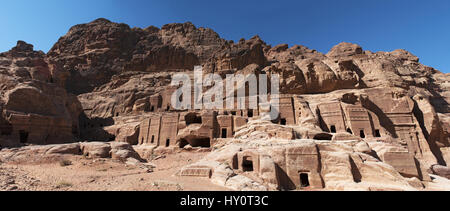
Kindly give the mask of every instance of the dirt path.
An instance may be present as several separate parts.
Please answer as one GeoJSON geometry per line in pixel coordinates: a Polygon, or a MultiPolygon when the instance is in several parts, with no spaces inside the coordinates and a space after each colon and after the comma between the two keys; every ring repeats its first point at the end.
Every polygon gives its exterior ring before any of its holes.
{"type": "Polygon", "coordinates": [[[207,154],[201,153],[182,152],[182,153],[166,155],[166,157],[152,162],[156,167],[152,173],[138,167],[117,162],[107,159],[96,159],[92,160],[84,158],[80,156],[72,156],[67,158],[73,165],[63,166],[58,162],[37,164],[0,164],[0,190],[41,190],[46,191],[50,190],[87,191],[225,191],[228,189],[212,184],[207,178],[199,178],[181,177],[175,176],[176,172],[184,166],[191,163],[195,162],[207,154]]]}

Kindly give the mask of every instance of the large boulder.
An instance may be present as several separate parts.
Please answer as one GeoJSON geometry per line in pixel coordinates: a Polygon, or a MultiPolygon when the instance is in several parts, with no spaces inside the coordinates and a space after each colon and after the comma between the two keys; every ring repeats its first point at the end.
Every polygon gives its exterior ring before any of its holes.
{"type": "Polygon", "coordinates": [[[111,142],[111,158],[116,160],[123,161],[127,160],[129,158],[133,158],[137,160],[143,160],[130,144],[122,142],[111,142]]]}
{"type": "Polygon", "coordinates": [[[46,154],[62,154],[75,155],[79,155],[82,153],[81,148],[79,143],[72,143],[74,144],[69,144],[55,145],[48,150],[47,149],[46,154]]]}
{"type": "Polygon", "coordinates": [[[81,143],[81,152],[82,150],[84,156],[91,158],[110,158],[111,156],[110,151],[111,153],[111,146],[109,143],[97,142],[87,142],[85,143],[81,143]]]}

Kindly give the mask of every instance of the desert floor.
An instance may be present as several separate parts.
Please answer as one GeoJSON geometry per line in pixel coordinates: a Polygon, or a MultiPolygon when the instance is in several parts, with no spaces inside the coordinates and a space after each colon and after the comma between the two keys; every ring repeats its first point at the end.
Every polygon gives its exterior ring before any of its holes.
{"type": "MultiPolygon", "coordinates": [[[[56,158],[56,159],[17,163],[0,163],[0,191],[229,191],[229,189],[213,184],[208,178],[181,177],[175,175],[182,167],[195,162],[206,156],[207,152],[189,152],[185,151],[178,153],[165,155],[151,162],[151,165],[155,166],[151,172],[148,168],[142,168],[138,166],[126,164],[110,159],[91,159],[81,156],[65,156],[56,158]],[[62,161],[69,161],[70,165],[62,165],[62,161]]],[[[433,182],[427,183],[425,191],[446,191],[450,190],[450,180],[432,174],[433,182]]]]}
{"type": "Polygon", "coordinates": [[[0,164],[0,191],[10,190],[23,191],[49,191],[53,190],[64,191],[225,191],[228,189],[212,184],[208,178],[201,178],[179,177],[175,175],[183,166],[195,162],[207,154],[203,153],[182,152],[184,153],[170,154],[160,159],[151,162],[156,166],[151,173],[142,168],[113,161],[110,159],[88,159],[81,156],[75,156],[65,157],[64,160],[69,160],[72,164],[67,166],[63,166],[60,161],[55,160],[38,163],[30,164],[17,163],[13,164],[0,164]]]}

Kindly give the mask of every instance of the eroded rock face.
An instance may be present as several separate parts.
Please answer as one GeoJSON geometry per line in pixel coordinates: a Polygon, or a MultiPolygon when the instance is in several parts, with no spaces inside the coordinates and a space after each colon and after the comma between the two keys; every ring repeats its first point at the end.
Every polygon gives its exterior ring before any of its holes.
{"type": "Polygon", "coordinates": [[[81,142],[83,143],[62,144],[38,146],[29,146],[18,148],[4,149],[0,151],[0,160],[3,162],[14,162],[18,163],[37,162],[35,163],[44,162],[47,160],[57,160],[62,158],[62,156],[84,156],[91,159],[97,159],[110,158],[117,161],[126,162],[132,159],[137,160],[137,162],[145,161],[133,148],[131,144],[120,142],[111,142],[107,143],[103,142],[81,142]]]}
{"type": "Polygon", "coordinates": [[[14,146],[27,143],[38,144],[66,143],[75,141],[80,132],[79,123],[79,117],[82,112],[82,107],[75,95],[67,93],[64,88],[55,83],[55,78],[60,70],[49,64],[44,53],[33,50],[33,46],[20,40],[15,48],[7,52],[0,54],[0,77],[2,82],[0,86],[0,107],[1,111],[0,124],[1,133],[0,138],[0,146],[14,146]]]}
{"type": "Polygon", "coordinates": [[[99,19],[90,23],[78,25],[71,28],[67,35],[61,37],[48,54],[52,62],[61,66],[69,75],[64,82],[65,86],[70,92],[78,94],[89,92],[98,87],[108,82],[112,76],[129,71],[141,72],[150,72],[182,69],[180,70],[193,69],[194,65],[198,65],[205,61],[226,42],[210,29],[196,28],[192,23],[178,24],[168,24],[159,29],[155,27],[149,27],[145,29],[131,28],[128,25],[113,23],[105,19],[99,19]]]}
{"type": "Polygon", "coordinates": [[[68,73],[66,77],[61,79],[61,83],[71,92],[77,94],[92,90],[96,86],[103,84],[113,75],[120,72],[125,64],[125,60],[130,59],[131,46],[135,46],[138,40],[136,33],[127,25],[113,23],[105,19],[99,19],[88,24],[77,25],[71,28],[66,36],[61,37],[48,54],[53,63],[61,67],[68,73]]]}
{"type": "MultiPolygon", "coordinates": [[[[395,168],[368,154],[359,152],[361,142],[333,143],[309,141],[290,141],[273,139],[256,141],[251,140],[244,142],[231,142],[227,145],[213,152],[203,160],[182,169],[181,173],[190,172],[189,176],[202,176],[201,172],[196,170],[201,169],[213,173],[209,176],[214,183],[236,190],[284,190],[307,189],[317,190],[321,189],[336,190],[417,190],[410,184],[409,179],[403,177],[395,168]]],[[[422,186],[420,179],[418,183],[422,186]]]]}

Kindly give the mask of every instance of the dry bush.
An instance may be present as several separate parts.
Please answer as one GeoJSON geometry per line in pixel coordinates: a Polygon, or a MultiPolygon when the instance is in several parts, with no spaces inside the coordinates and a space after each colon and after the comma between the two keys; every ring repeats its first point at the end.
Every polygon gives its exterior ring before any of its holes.
{"type": "Polygon", "coordinates": [[[72,162],[69,160],[61,160],[59,163],[61,167],[64,167],[72,165],[72,162]]]}

